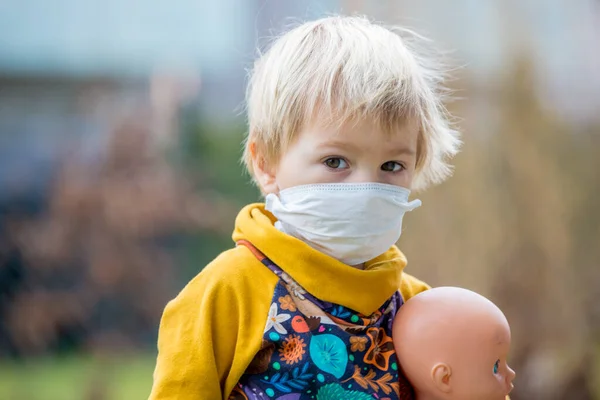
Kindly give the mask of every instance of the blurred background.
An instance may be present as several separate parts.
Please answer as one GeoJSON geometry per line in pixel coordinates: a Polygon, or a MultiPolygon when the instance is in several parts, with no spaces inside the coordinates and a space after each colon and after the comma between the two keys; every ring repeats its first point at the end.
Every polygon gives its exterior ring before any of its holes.
{"type": "Polygon", "coordinates": [[[408,217],[400,245],[409,258],[408,271],[434,285],[460,285],[487,295],[504,310],[513,328],[512,366],[517,372],[513,400],[600,399],[600,49],[600,2],[596,0],[314,0],[152,0],[56,0],[52,2],[0,0],[0,400],[146,399],[151,388],[158,323],[165,304],[219,252],[233,245],[230,236],[237,211],[260,197],[238,163],[245,126],[243,103],[245,75],[259,47],[289,24],[334,13],[364,13],[377,20],[409,26],[430,37],[460,65],[451,84],[458,99],[447,106],[460,118],[466,146],[455,162],[455,176],[446,183],[419,195],[424,206],[408,217]]]}

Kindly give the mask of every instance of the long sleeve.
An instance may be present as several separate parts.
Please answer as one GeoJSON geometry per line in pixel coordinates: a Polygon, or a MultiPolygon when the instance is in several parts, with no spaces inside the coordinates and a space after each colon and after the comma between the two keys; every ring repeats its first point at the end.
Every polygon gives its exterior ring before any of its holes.
{"type": "Polygon", "coordinates": [[[185,287],[179,295],[166,306],[159,329],[158,354],[150,400],[226,399],[260,348],[262,335],[268,313],[272,292],[278,278],[259,262],[244,248],[236,248],[221,255],[185,287]]]}

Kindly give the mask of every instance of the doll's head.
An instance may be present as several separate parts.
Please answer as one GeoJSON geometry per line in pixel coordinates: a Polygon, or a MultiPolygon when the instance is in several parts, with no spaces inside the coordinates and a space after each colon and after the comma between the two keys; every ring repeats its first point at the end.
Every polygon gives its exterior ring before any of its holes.
{"type": "Polygon", "coordinates": [[[421,293],[407,301],[400,309],[394,321],[393,336],[395,347],[402,370],[414,388],[417,400],[503,400],[513,387],[514,371],[508,366],[507,361],[511,338],[509,325],[502,311],[488,299],[474,292],[464,289],[452,287],[439,287],[421,293]]]}

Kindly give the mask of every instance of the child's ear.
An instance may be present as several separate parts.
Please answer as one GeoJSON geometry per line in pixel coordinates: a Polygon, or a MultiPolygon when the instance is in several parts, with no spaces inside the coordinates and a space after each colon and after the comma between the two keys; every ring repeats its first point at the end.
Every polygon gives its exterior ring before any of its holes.
{"type": "Polygon", "coordinates": [[[277,193],[278,189],[276,181],[276,170],[272,164],[268,163],[264,156],[257,150],[257,145],[253,142],[249,144],[249,149],[252,161],[253,172],[263,194],[277,193]]]}
{"type": "Polygon", "coordinates": [[[451,386],[450,382],[452,373],[451,367],[445,363],[438,363],[432,368],[431,373],[431,377],[435,386],[444,393],[449,393],[451,390],[451,386]]]}

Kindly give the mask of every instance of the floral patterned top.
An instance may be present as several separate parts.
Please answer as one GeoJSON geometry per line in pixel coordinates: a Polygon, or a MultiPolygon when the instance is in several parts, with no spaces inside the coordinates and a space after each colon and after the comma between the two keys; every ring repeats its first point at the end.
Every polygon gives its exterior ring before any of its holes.
{"type": "Polygon", "coordinates": [[[264,330],[261,349],[256,355],[230,396],[230,400],[248,399],[303,400],[342,400],[393,399],[412,400],[414,396],[412,390],[400,370],[391,338],[393,318],[404,301],[398,291],[371,315],[363,315],[340,305],[324,302],[308,293],[286,273],[247,241],[242,240],[237,244],[247,246],[260,261],[280,278],[275,290],[264,330]]]}

